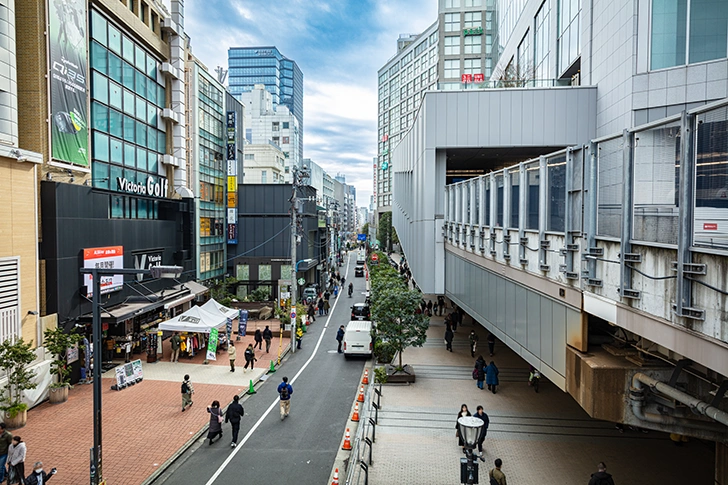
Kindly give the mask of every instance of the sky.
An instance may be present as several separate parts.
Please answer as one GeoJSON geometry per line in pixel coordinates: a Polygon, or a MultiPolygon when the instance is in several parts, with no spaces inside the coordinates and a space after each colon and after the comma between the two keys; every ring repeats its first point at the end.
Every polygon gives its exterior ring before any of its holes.
{"type": "Polygon", "coordinates": [[[346,183],[356,186],[358,206],[368,206],[372,188],[372,160],[377,150],[377,72],[396,52],[396,42],[400,33],[421,33],[437,19],[437,0],[431,0],[247,0],[186,0],[185,5],[185,31],[191,37],[192,52],[213,72],[216,66],[227,67],[227,51],[229,47],[260,46],[277,46],[283,55],[297,62],[304,75],[304,157],[312,159],[333,176],[340,172],[346,175],[346,183]]]}

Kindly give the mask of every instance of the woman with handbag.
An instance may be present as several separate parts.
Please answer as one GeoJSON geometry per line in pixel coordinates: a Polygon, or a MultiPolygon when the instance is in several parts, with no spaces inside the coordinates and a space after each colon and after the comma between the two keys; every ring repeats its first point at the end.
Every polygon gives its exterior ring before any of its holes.
{"type": "Polygon", "coordinates": [[[464,442],[459,430],[459,426],[457,420],[461,417],[471,416],[471,415],[466,404],[462,404],[461,409],[457,416],[455,428],[456,428],[456,435],[458,439],[458,445],[464,449],[464,442]]]}
{"type": "Polygon", "coordinates": [[[25,476],[24,469],[24,462],[26,455],[26,445],[19,436],[14,436],[11,444],[8,449],[7,463],[8,465],[8,485],[16,484],[24,484],[23,480],[25,476]]]}
{"type": "Polygon", "coordinates": [[[223,433],[222,430],[222,425],[224,418],[219,401],[216,400],[212,402],[211,406],[207,407],[207,412],[210,413],[210,420],[207,438],[209,439],[209,445],[212,445],[215,437],[222,438],[223,433]]]}

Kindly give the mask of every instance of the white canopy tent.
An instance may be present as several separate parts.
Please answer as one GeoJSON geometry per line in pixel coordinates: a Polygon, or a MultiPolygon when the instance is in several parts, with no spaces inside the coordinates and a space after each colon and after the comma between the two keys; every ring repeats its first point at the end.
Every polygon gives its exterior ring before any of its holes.
{"type": "Polygon", "coordinates": [[[212,328],[221,328],[226,326],[227,321],[226,317],[218,313],[211,313],[199,306],[194,306],[185,312],[171,319],[159,324],[159,330],[170,331],[200,333],[209,333],[212,328]]]}
{"type": "Polygon", "coordinates": [[[232,309],[223,305],[219,303],[213,299],[211,299],[201,306],[204,310],[215,315],[221,315],[232,320],[237,319],[239,315],[238,310],[232,309]]]}

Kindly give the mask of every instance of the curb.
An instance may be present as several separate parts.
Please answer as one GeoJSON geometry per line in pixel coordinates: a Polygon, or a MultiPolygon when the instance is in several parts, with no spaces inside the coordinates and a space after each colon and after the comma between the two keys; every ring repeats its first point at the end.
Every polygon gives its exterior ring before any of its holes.
{"type": "MultiPolygon", "coordinates": [[[[209,430],[209,422],[207,423],[184,444],[169,458],[163,463],[149,476],[139,485],[151,485],[181,457],[186,452],[209,430]]],[[[291,351],[291,342],[287,347],[283,349],[281,356],[281,365],[291,351]]],[[[247,390],[238,395],[242,403],[246,402],[252,397],[247,390]]],[[[253,387],[257,390],[265,382],[259,378],[253,387]]],[[[226,412],[228,407],[232,401],[224,407],[223,412],[226,412]]],[[[272,375],[267,370],[263,375],[272,375]]]]}

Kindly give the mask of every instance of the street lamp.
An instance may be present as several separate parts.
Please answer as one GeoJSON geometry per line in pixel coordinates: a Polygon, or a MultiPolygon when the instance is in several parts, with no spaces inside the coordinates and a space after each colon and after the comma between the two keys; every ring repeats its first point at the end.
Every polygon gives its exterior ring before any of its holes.
{"type": "Polygon", "coordinates": [[[461,458],[461,468],[460,466],[461,484],[478,484],[478,469],[473,450],[476,446],[484,423],[481,419],[470,416],[466,416],[458,418],[458,430],[465,446],[465,452],[466,458],[461,458]]]}
{"type": "Polygon", "coordinates": [[[144,274],[151,275],[155,278],[175,279],[180,277],[183,269],[179,266],[154,266],[150,269],[100,268],[81,268],[80,273],[91,275],[93,286],[92,300],[93,314],[92,324],[93,338],[93,422],[94,446],[91,452],[91,485],[98,485],[102,483],[102,424],[101,401],[101,373],[102,365],[101,336],[102,328],[100,312],[101,308],[100,301],[101,283],[101,276],[126,275],[135,275],[144,274]]]}

